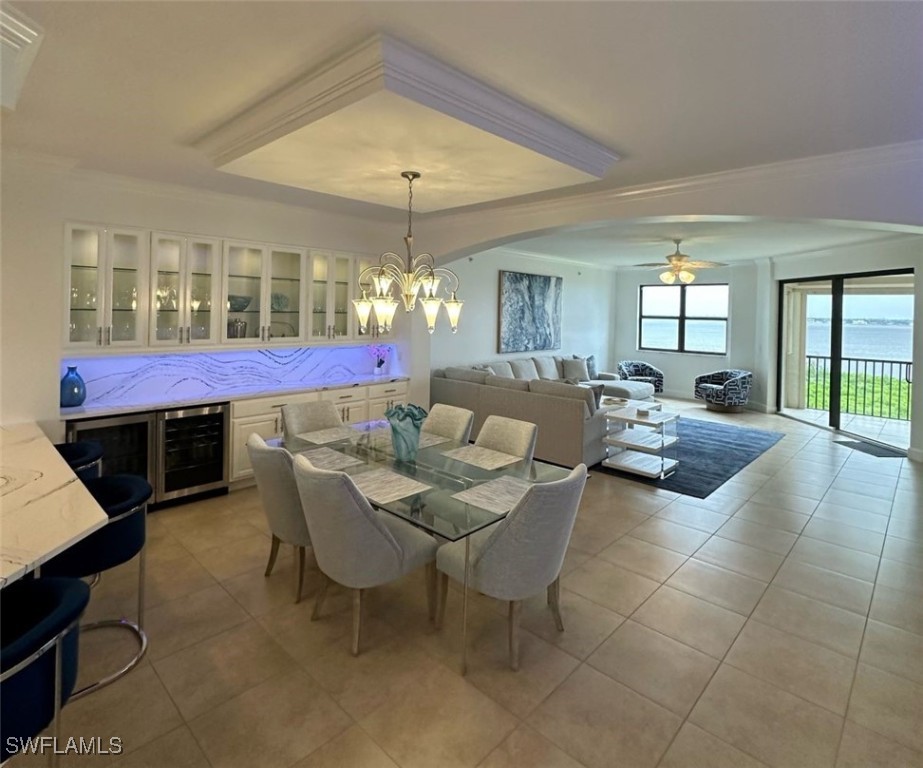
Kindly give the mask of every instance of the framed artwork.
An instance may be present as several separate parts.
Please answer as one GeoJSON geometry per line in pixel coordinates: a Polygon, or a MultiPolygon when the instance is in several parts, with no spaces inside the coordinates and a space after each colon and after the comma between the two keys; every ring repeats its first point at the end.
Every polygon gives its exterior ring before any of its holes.
{"type": "Polygon", "coordinates": [[[502,353],[559,349],[561,345],[561,330],[563,277],[502,271],[499,271],[499,307],[498,352],[502,353]]]}

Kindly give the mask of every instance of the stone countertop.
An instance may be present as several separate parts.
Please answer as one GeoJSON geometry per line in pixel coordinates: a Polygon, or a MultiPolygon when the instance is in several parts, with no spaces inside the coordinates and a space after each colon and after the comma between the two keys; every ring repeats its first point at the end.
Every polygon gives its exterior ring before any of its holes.
{"type": "Polygon", "coordinates": [[[211,396],[182,399],[168,399],[146,402],[137,402],[105,406],[97,405],[60,409],[61,420],[66,421],[95,418],[150,411],[157,411],[227,402],[239,400],[299,393],[310,391],[320,391],[342,389],[403,381],[410,381],[406,376],[369,376],[334,384],[316,384],[306,383],[297,387],[287,386],[276,388],[257,387],[236,389],[232,392],[217,393],[211,396]]]}
{"type": "Polygon", "coordinates": [[[107,523],[107,516],[37,425],[32,422],[8,427],[0,427],[0,533],[0,587],[16,580],[107,523]]]}

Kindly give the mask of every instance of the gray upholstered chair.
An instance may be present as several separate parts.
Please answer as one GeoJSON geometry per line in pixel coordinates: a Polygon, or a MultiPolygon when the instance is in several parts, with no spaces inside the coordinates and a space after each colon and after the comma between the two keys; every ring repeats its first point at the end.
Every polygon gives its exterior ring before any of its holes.
{"type": "MultiPolygon", "coordinates": [[[[509,602],[509,648],[511,669],[517,670],[519,665],[519,625],[522,601],[547,589],[547,599],[559,632],[564,630],[559,604],[559,577],[587,476],[587,467],[580,463],[565,479],[533,485],[501,522],[470,536],[469,587],[486,595],[509,602]]],[[[438,550],[436,564],[440,578],[440,593],[437,626],[442,625],[447,597],[448,577],[464,584],[465,570],[465,544],[464,540],[443,545],[438,550]]]]}
{"type": "Polygon", "coordinates": [[[280,544],[284,542],[294,546],[298,554],[297,580],[295,586],[295,602],[300,603],[305,569],[305,548],[312,546],[292,468],[292,456],[285,448],[268,446],[258,434],[254,433],[248,438],[247,448],[262,503],[272,535],[271,551],[265,573],[266,578],[270,576],[276,561],[280,544]]]}
{"type": "Polygon", "coordinates": [[[474,443],[477,446],[520,457],[528,462],[532,460],[536,443],[538,427],[532,423],[495,415],[491,415],[486,418],[474,443]]]}
{"type": "Polygon", "coordinates": [[[474,416],[473,412],[467,409],[443,404],[435,403],[421,426],[421,431],[447,438],[460,443],[469,443],[474,416]]]}
{"type": "Polygon", "coordinates": [[[333,402],[321,400],[320,401],[283,405],[281,409],[283,428],[283,434],[286,439],[303,433],[343,426],[343,421],[333,402]]]}
{"type": "Polygon", "coordinates": [[[319,618],[329,581],[333,581],[353,590],[353,621],[352,654],[359,654],[363,594],[367,589],[393,581],[425,565],[427,569],[427,591],[430,619],[435,619],[435,558],[437,543],[432,537],[391,514],[373,509],[348,474],[317,469],[302,455],[294,458],[294,473],[318,565],[325,577],[315,603],[312,620],[319,618]]]}

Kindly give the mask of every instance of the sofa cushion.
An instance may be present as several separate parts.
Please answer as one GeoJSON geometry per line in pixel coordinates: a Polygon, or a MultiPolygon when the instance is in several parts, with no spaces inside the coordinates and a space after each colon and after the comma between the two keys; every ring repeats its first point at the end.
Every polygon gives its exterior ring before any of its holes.
{"type": "Polygon", "coordinates": [[[555,380],[561,378],[559,374],[557,366],[552,356],[532,357],[538,374],[537,378],[549,380],[555,380]]]}
{"type": "Polygon", "coordinates": [[[494,375],[507,378],[514,378],[513,371],[510,362],[499,360],[501,361],[493,361],[489,364],[493,371],[494,375]]]}
{"type": "Polygon", "coordinates": [[[515,378],[528,381],[540,378],[532,358],[525,358],[523,359],[513,360],[509,361],[511,367],[515,378]]]}
{"type": "Polygon", "coordinates": [[[583,400],[587,407],[588,413],[591,417],[597,409],[593,392],[588,388],[564,383],[541,380],[534,380],[529,383],[529,390],[534,393],[543,394],[561,397],[566,397],[574,399],[583,400]]]}
{"type": "Polygon", "coordinates": [[[564,378],[563,363],[564,357],[556,355],[553,357],[557,370],[558,375],[557,378],[562,379],[564,378]]]}
{"type": "Polygon", "coordinates": [[[588,381],[590,378],[588,373],[586,361],[581,358],[576,359],[565,359],[563,362],[564,374],[564,378],[571,379],[576,379],[579,381],[588,381]]]}
{"type": "Polygon", "coordinates": [[[604,386],[604,394],[607,396],[618,397],[636,400],[644,400],[653,399],[654,389],[654,385],[650,383],[637,381],[625,380],[596,380],[588,383],[604,386]]]}
{"type": "Polygon", "coordinates": [[[450,367],[445,369],[445,378],[466,381],[478,384],[484,384],[486,379],[489,374],[487,372],[461,367],[450,367]]]}
{"type": "Polygon", "coordinates": [[[489,386],[494,386],[521,391],[529,391],[529,381],[516,378],[509,378],[492,375],[488,375],[484,383],[489,386]]]}

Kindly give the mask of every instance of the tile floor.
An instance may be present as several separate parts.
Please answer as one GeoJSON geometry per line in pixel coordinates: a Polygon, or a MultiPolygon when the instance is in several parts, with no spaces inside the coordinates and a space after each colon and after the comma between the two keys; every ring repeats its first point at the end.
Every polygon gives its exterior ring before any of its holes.
{"type": "MultiPolygon", "coordinates": [[[[422,575],[372,592],[360,658],[349,656],[350,606],[346,594],[334,594],[321,621],[308,621],[319,573],[310,570],[303,604],[294,605],[292,555],[286,551],[269,579],[262,576],[270,542],[255,489],[151,514],[146,608],[151,650],[138,668],[120,682],[63,710],[63,735],[121,737],[124,756],[65,758],[63,765],[282,767],[588,766],[594,768],[801,766],[922,766],[923,754],[923,467],[898,459],[878,459],[834,444],[831,433],[779,417],[751,414],[716,416],[688,402],[668,403],[688,415],[783,431],[784,439],[705,500],[679,496],[596,472],[587,485],[563,575],[562,603],[566,632],[558,633],[540,596],[524,607],[521,671],[507,669],[505,606],[476,595],[472,600],[468,677],[458,675],[461,594],[450,590],[446,627],[439,633],[427,622],[422,575]]],[[[105,577],[94,594],[90,617],[130,609],[137,579],[134,562],[105,577]]],[[[132,649],[116,632],[82,639],[81,676],[89,679],[132,649]]]]}

